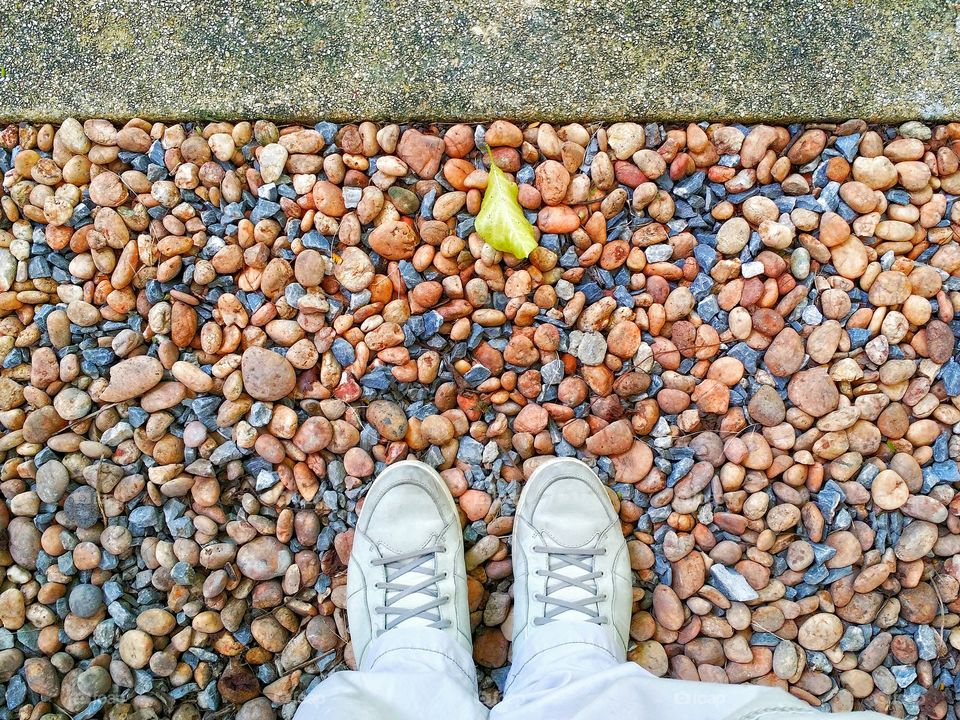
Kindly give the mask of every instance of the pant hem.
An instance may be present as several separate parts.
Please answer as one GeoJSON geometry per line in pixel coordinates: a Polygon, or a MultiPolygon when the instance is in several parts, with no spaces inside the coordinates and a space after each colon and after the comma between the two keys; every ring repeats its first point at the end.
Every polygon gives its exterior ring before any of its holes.
{"type": "Polygon", "coordinates": [[[389,664],[398,652],[405,662],[417,654],[445,658],[471,684],[476,686],[476,672],[472,656],[456,639],[445,632],[429,628],[396,628],[384,633],[372,641],[359,670],[366,672],[375,672],[384,668],[380,667],[383,663],[389,664]]]}
{"type": "Polygon", "coordinates": [[[365,663],[364,671],[376,671],[376,667],[379,662],[390,655],[398,652],[406,654],[413,653],[427,653],[440,656],[450,661],[469,683],[476,684],[476,677],[474,672],[467,671],[453,655],[439,650],[413,646],[398,646],[381,651],[371,660],[369,664],[365,663]]]}
{"type": "Polygon", "coordinates": [[[611,666],[625,662],[622,651],[617,648],[607,629],[587,623],[574,621],[556,621],[531,628],[516,641],[514,647],[513,664],[507,679],[504,692],[508,692],[511,687],[525,668],[545,654],[560,648],[579,647],[593,651],[599,650],[609,657],[611,666]]]}

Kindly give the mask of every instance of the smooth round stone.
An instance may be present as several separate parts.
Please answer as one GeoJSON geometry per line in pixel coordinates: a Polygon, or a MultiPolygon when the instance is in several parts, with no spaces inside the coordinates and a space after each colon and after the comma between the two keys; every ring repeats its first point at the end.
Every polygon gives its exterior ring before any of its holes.
{"type": "Polygon", "coordinates": [[[241,546],[237,554],[237,566],[244,575],[254,580],[266,580],[282,576],[293,562],[293,557],[289,549],[273,536],[260,536],[241,546]]]}
{"type": "Polygon", "coordinates": [[[67,387],[54,398],[54,406],[60,416],[67,421],[73,421],[84,417],[90,412],[92,405],[92,401],[89,395],[85,392],[77,388],[67,387]]]}
{"type": "Polygon", "coordinates": [[[129,630],[122,635],[119,641],[118,648],[121,659],[131,668],[135,670],[143,668],[148,664],[154,649],[153,639],[146,633],[140,630],[129,630]]]}
{"type": "Polygon", "coordinates": [[[69,599],[69,603],[70,611],[74,614],[86,618],[94,616],[103,605],[104,600],[103,591],[99,587],[88,584],[80,584],[73,587],[70,592],[69,599]]]}
{"type": "Polygon", "coordinates": [[[28,687],[36,694],[46,698],[55,698],[60,692],[60,682],[57,671],[48,658],[28,658],[24,664],[24,678],[28,687]]]}
{"type": "Polygon", "coordinates": [[[936,524],[922,520],[914,520],[905,527],[895,547],[895,553],[898,559],[906,562],[918,560],[926,555],[934,548],[938,538],[938,529],[936,524]]]}
{"type": "Polygon", "coordinates": [[[724,222],[717,234],[716,245],[718,252],[728,255],[738,254],[747,243],[750,237],[750,227],[745,219],[738,217],[734,217],[724,222]]]}
{"type": "Polygon", "coordinates": [[[617,158],[623,160],[630,158],[639,150],[643,148],[645,143],[645,132],[643,126],[637,123],[629,122],[619,122],[611,125],[607,130],[607,141],[617,158]]]}
{"type": "Polygon", "coordinates": [[[277,143],[272,143],[263,147],[259,154],[260,170],[261,177],[264,183],[272,183],[277,181],[283,173],[284,167],[288,157],[288,151],[284,146],[277,143]]]}
{"type": "Polygon", "coordinates": [[[18,629],[24,625],[26,609],[24,594],[17,589],[10,588],[0,593],[0,621],[5,629],[18,629]]]}
{"type": "Polygon", "coordinates": [[[296,373],[289,361],[278,353],[253,345],[243,352],[241,366],[244,388],[254,398],[265,401],[273,401],[281,399],[291,393],[296,383],[296,373]]]}
{"type": "Polygon", "coordinates": [[[870,288],[868,297],[871,303],[876,306],[887,306],[898,305],[906,301],[910,294],[910,281],[903,273],[895,271],[883,271],[876,278],[870,288]]]}
{"type": "Polygon", "coordinates": [[[349,475],[360,478],[368,477],[373,473],[374,467],[374,461],[365,450],[359,447],[354,447],[347,450],[343,460],[345,469],[349,475]]]}
{"type": "Polygon", "coordinates": [[[149,608],[140,613],[136,621],[138,628],[154,636],[159,636],[169,634],[176,626],[176,619],[174,615],[168,611],[161,608],[149,608]]]}
{"type": "Polygon", "coordinates": [[[840,677],[841,684],[856,698],[861,699],[868,697],[874,688],[874,682],[870,675],[862,670],[858,669],[852,669],[843,672],[840,677]]]}
{"type": "Polygon", "coordinates": [[[855,279],[862,276],[868,265],[868,258],[866,249],[862,242],[855,236],[851,235],[847,240],[834,247],[830,248],[831,259],[839,275],[844,278],[855,279]]]}
{"type": "Polygon", "coordinates": [[[774,651],[773,658],[773,672],[779,678],[785,680],[789,680],[795,677],[798,671],[803,666],[804,658],[803,650],[794,643],[788,640],[782,640],[777,646],[774,651]]]}
{"type": "Polygon", "coordinates": [[[28,415],[23,425],[22,432],[24,441],[36,444],[43,444],[54,435],[65,428],[68,423],[60,417],[53,405],[48,405],[39,408],[28,415]]]}
{"type": "Polygon", "coordinates": [[[31,519],[24,517],[15,517],[8,526],[9,542],[9,550],[14,562],[24,568],[31,570],[35,568],[40,550],[41,534],[31,519]]]}
{"type": "Polygon", "coordinates": [[[236,720],[276,720],[277,715],[269,699],[265,697],[257,697],[246,702],[241,705],[236,714],[236,720]]]}
{"type": "Polygon", "coordinates": [[[316,616],[309,621],[306,631],[306,636],[309,643],[314,649],[322,653],[328,652],[336,648],[340,643],[340,639],[337,633],[336,625],[332,617],[326,616],[316,616]]]}
{"type": "Polygon", "coordinates": [[[804,362],[804,341],[792,327],[785,327],[776,336],[764,355],[764,360],[771,372],[779,377],[789,377],[799,370],[804,362]]]}
{"type": "Polygon", "coordinates": [[[950,326],[939,320],[933,320],[925,327],[925,332],[928,357],[935,362],[941,364],[946,363],[952,355],[955,349],[956,339],[950,326]]]}
{"type": "Polygon", "coordinates": [[[794,374],[788,385],[788,396],[793,404],[815,417],[820,417],[836,409],[839,403],[839,393],[835,384],[823,368],[816,368],[794,374]]]}
{"type": "Polygon", "coordinates": [[[76,680],[78,689],[84,694],[92,698],[96,698],[108,693],[112,685],[112,680],[107,669],[96,665],[92,665],[80,673],[76,680]]]}
{"type": "Polygon", "coordinates": [[[463,493],[458,499],[460,506],[469,520],[474,521],[482,519],[487,515],[492,503],[492,499],[489,494],[480,490],[470,489],[463,493]]]}
{"type": "Polygon", "coordinates": [[[316,453],[326,448],[333,438],[333,427],[327,418],[316,416],[307,419],[299,428],[293,438],[294,444],[306,453],[316,453]]]}
{"type": "Polygon", "coordinates": [[[389,440],[400,440],[407,434],[408,422],[403,409],[397,403],[385,400],[374,400],[367,408],[365,417],[377,430],[381,436],[389,440]]]}
{"type": "Polygon", "coordinates": [[[58,501],[66,490],[69,482],[69,473],[65,466],[58,460],[49,460],[38,468],[36,482],[36,492],[42,502],[49,503],[54,503],[58,501]]]}
{"type": "Polygon", "coordinates": [[[354,247],[348,247],[343,250],[341,257],[341,262],[334,266],[334,275],[343,287],[350,292],[360,292],[369,286],[374,276],[374,267],[368,256],[362,249],[354,247]]]}
{"type": "Polygon", "coordinates": [[[107,171],[99,174],[91,181],[89,191],[91,200],[98,205],[109,207],[116,207],[122,204],[127,199],[128,193],[119,175],[112,172],[107,171]]]}
{"type": "Polygon", "coordinates": [[[798,638],[799,644],[808,650],[824,651],[837,644],[843,635],[843,624],[837,616],[829,613],[816,613],[803,622],[799,629],[798,638]]]}
{"type": "Polygon", "coordinates": [[[0,678],[5,682],[15,675],[20,668],[24,665],[24,657],[23,652],[15,648],[7,648],[0,651],[0,678]]]}
{"type": "Polygon", "coordinates": [[[637,643],[636,647],[628,653],[628,660],[638,664],[656,677],[662,677],[667,674],[669,667],[667,655],[663,646],[658,642],[654,640],[649,640],[637,643]]]}
{"type": "Polygon", "coordinates": [[[909,496],[909,489],[903,479],[892,470],[883,470],[874,478],[871,488],[871,494],[875,505],[885,510],[894,510],[900,508],[907,500],[909,496]]]}

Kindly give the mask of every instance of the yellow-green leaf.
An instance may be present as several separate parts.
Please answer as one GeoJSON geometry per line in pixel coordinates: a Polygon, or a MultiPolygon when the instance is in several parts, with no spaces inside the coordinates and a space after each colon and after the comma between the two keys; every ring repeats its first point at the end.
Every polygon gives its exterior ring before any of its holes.
{"type": "Polygon", "coordinates": [[[475,228],[481,238],[498,251],[510,253],[519,259],[526,258],[537,246],[534,230],[526,218],[517,200],[518,194],[518,186],[509,180],[493,160],[491,154],[491,163],[486,190],[475,223],[475,228]]]}

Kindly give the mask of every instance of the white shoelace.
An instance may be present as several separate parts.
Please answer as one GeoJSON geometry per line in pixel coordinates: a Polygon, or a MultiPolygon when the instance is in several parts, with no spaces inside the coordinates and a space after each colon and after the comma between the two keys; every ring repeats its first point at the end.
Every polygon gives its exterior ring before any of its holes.
{"type": "Polygon", "coordinates": [[[386,582],[376,584],[375,588],[386,591],[385,605],[375,608],[376,613],[388,617],[384,631],[392,629],[403,623],[414,620],[416,625],[439,629],[450,627],[450,620],[441,618],[439,608],[449,601],[449,597],[440,595],[437,583],[446,578],[447,573],[436,573],[436,555],[445,551],[440,545],[427,548],[374,559],[372,564],[386,567],[386,582]],[[411,573],[422,576],[420,580],[412,583],[404,582],[405,576],[411,573]]]}
{"type": "Polygon", "coordinates": [[[609,622],[608,618],[599,613],[598,604],[606,599],[606,595],[599,595],[596,582],[604,574],[594,570],[594,557],[605,554],[606,550],[601,548],[589,548],[577,549],[543,546],[534,546],[534,552],[548,554],[548,570],[538,570],[536,575],[547,578],[545,594],[535,594],[535,599],[553,607],[546,610],[544,616],[535,618],[534,625],[542,625],[561,618],[559,616],[569,613],[580,613],[588,617],[578,619],[599,625],[609,622]],[[579,570],[583,574],[574,574],[579,570]]]}

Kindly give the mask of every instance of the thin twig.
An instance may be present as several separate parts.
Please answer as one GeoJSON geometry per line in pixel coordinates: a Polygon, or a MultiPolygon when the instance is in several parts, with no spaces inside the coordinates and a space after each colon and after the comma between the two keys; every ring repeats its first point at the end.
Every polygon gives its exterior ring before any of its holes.
{"type": "Polygon", "coordinates": [[[758,622],[754,620],[750,623],[753,626],[764,632],[766,632],[773,635],[782,641],[787,639],[780,635],[776,632],[764,627],[763,625],[758,622]]]}
{"type": "Polygon", "coordinates": [[[233,704],[229,704],[219,710],[207,713],[203,716],[202,720],[215,720],[218,718],[233,714],[236,712],[236,706],[233,704]]]}
{"type": "MultiPolygon", "coordinates": [[[[945,604],[936,583],[932,583],[930,584],[938,599],[940,613],[939,614],[940,621],[939,636],[942,643],[946,644],[943,635],[945,627],[944,623],[945,611],[945,604]]],[[[941,573],[937,572],[935,577],[941,577],[941,573]]]]}
{"type": "Polygon", "coordinates": [[[101,484],[102,486],[102,477],[103,463],[99,462],[97,468],[95,491],[98,509],[100,513],[104,526],[108,526],[108,520],[105,512],[101,484]]]}

